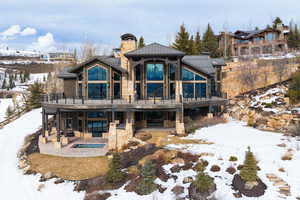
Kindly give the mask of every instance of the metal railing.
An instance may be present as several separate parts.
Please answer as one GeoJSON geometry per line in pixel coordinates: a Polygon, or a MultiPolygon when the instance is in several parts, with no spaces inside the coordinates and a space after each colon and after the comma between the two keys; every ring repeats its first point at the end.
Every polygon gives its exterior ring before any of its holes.
{"type": "Polygon", "coordinates": [[[207,102],[213,100],[224,100],[224,94],[223,94],[219,96],[201,97],[186,97],[180,96],[179,101],[178,101],[173,97],[165,98],[167,97],[155,97],[157,96],[142,98],[134,97],[130,95],[119,98],[110,97],[101,99],[102,98],[89,98],[85,96],[76,96],[68,97],[63,94],[52,94],[48,95],[44,95],[42,98],[42,103],[49,104],[72,105],[95,105],[100,104],[105,105],[118,104],[116,105],[127,104],[144,105],[155,104],[159,105],[176,104],[188,103],[199,102],[207,102]]]}

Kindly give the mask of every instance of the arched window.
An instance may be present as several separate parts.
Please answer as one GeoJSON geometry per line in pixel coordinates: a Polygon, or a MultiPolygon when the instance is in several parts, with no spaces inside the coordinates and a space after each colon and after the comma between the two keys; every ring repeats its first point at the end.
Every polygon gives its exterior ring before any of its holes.
{"type": "Polygon", "coordinates": [[[89,69],[88,70],[88,80],[91,81],[103,81],[107,80],[107,69],[103,68],[99,66],[94,66],[96,67],[93,67],[89,69]]]}

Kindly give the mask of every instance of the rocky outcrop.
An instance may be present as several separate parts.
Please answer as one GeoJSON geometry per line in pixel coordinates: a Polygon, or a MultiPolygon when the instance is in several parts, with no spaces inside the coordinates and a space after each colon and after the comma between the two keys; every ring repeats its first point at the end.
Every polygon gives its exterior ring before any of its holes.
{"type": "Polygon", "coordinates": [[[227,109],[228,114],[232,117],[238,120],[246,122],[250,125],[261,130],[278,132],[291,133],[300,119],[300,114],[293,112],[293,109],[291,105],[289,105],[289,100],[285,96],[287,89],[286,83],[281,85],[278,85],[271,88],[262,89],[253,91],[244,95],[240,95],[230,100],[227,109]]]}
{"type": "Polygon", "coordinates": [[[255,182],[246,182],[239,176],[241,175],[235,174],[232,183],[233,189],[244,195],[248,197],[259,197],[263,195],[264,195],[265,191],[267,188],[267,186],[259,179],[255,182]]]}

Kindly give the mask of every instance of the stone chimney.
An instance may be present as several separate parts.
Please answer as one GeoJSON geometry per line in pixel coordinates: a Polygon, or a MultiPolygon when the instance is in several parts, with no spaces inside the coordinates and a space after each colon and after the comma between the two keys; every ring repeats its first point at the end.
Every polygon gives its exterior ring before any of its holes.
{"type": "Polygon", "coordinates": [[[121,57],[121,66],[127,70],[130,70],[128,69],[129,65],[128,60],[124,55],[126,53],[134,50],[137,49],[137,40],[135,36],[132,34],[128,33],[121,36],[120,59],[121,57]]]}
{"type": "Polygon", "coordinates": [[[131,34],[128,33],[121,36],[121,42],[120,53],[121,67],[127,70],[130,73],[126,75],[128,76],[122,76],[122,97],[127,100],[130,101],[134,100],[135,93],[134,86],[134,81],[129,77],[132,69],[130,69],[129,62],[127,58],[125,56],[126,53],[135,50],[137,47],[137,40],[135,36],[131,34]]]}

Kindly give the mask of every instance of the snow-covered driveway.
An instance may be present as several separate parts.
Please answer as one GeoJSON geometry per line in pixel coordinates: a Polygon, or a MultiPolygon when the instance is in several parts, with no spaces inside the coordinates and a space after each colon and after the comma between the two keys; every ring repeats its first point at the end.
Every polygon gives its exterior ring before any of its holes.
{"type": "Polygon", "coordinates": [[[23,175],[21,170],[17,168],[18,161],[17,154],[26,136],[34,132],[40,127],[41,121],[41,108],[30,112],[24,115],[20,118],[4,127],[4,128],[0,130],[0,183],[1,199],[18,200],[83,200],[84,193],[73,192],[73,185],[70,183],[65,183],[57,185],[53,183],[54,180],[44,183],[45,185],[41,192],[37,191],[38,184],[42,184],[38,180],[39,176],[27,175],[23,175]]]}

